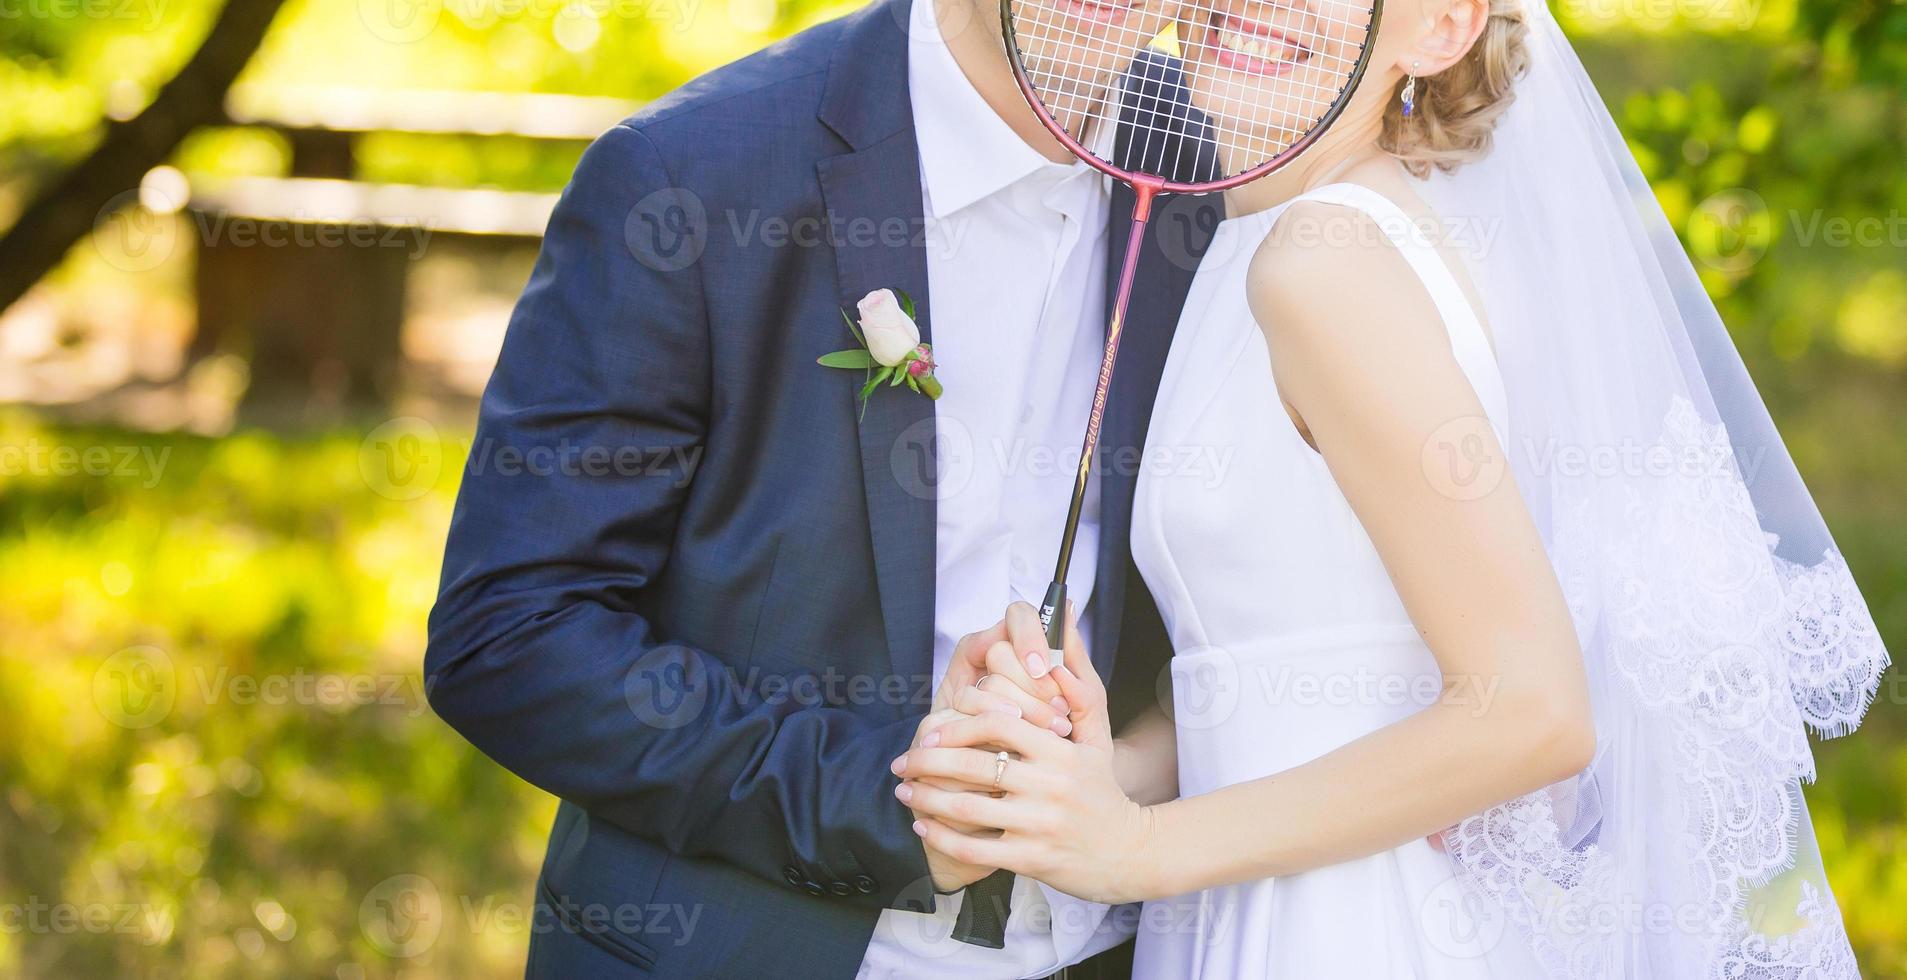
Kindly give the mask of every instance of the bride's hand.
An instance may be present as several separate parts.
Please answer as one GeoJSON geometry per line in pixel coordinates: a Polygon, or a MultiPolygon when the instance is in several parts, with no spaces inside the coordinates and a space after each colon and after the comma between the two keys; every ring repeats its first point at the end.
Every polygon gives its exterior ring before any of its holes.
{"type": "Polygon", "coordinates": [[[1105,691],[1082,648],[1075,674],[1072,659],[1052,672],[1081,729],[1074,741],[1001,712],[987,712],[949,722],[922,739],[920,745],[895,761],[895,770],[906,777],[896,793],[918,816],[915,828],[929,847],[964,863],[1005,868],[1086,899],[1116,904],[1148,897],[1144,867],[1151,822],[1148,811],[1124,795],[1114,775],[1112,742],[1105,720],[1105,691]],[[946,790],[947,784],[994,788],[1003,796],[946,790]],[[961,833],[957,826],[999,828],[998,837],[961,833]],[[1003,769],[996,745],[1012,754],[1003,769]]]}

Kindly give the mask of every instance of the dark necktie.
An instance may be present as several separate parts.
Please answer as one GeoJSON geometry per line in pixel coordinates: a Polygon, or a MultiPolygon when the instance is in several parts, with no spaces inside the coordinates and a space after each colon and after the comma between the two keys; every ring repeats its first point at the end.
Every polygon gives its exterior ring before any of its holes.
{"type": "Polygon", "coordinates": [[[951,936],[961,942],[983,947],[999,949],[1004,947],[1005,930],[1011,909],[1011,899],[1015,875],[1010,871],[998,870],[968,887],[951,936]]]}

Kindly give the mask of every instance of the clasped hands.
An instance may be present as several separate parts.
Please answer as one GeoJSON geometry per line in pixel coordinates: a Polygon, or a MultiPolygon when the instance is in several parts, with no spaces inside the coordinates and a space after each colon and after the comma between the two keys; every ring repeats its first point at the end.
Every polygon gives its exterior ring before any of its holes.
{"type": "Polygon", "coordinates": [[[1129,798],[1116,779],[1106,691],[1090,661],[1069,605],[1062,665],[1048,668],[1048,644],[1033,606],[1015,602],[998,624],[961,639],[911,749],[893,762],[893,772],[902,777],[895,796],[915,814],[914,831],[922,837],[937,891],[954,892],[1000,868],[1031,877],[1076,897],[1112,904],[1136,900],[1152,824],[1150,812],[1129,798]]]}

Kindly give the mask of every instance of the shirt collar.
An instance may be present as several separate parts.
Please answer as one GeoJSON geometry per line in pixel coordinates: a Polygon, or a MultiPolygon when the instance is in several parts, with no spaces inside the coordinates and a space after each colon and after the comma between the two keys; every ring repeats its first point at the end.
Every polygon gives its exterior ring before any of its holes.
{"type": "Polygon", "coordinates": [[[1067,166],[1050,162],[1031,147],[988,105],[965,75],[942,38],[932,0],[913,0],[909,38],[909,88],[928,209],[936,219],[943,218],[1006,188],[1045,167],[1067,166]]]}

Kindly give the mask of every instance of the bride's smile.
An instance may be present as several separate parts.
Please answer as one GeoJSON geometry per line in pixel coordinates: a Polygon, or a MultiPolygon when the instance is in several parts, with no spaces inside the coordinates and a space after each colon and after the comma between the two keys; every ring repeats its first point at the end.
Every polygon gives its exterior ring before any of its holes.
{"type": "Polygon", "coordinates": [[[1218,48],[1215,59],[1220,65],[1235,71],[1262,76],[1280,75],[1295,69],[1309,60],[1312,51],[1303,44],[1265,24],[1244,20],[1232,14],[1215,17],[1205,44],[1218,48]]]}

